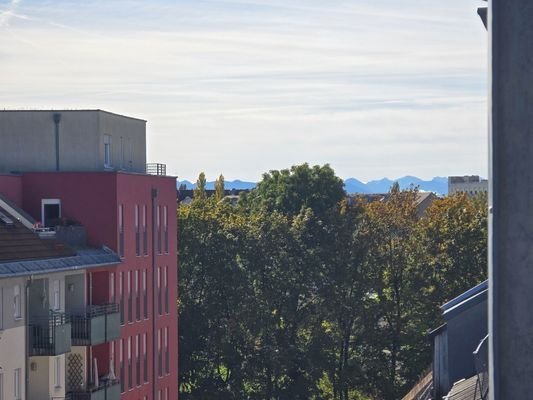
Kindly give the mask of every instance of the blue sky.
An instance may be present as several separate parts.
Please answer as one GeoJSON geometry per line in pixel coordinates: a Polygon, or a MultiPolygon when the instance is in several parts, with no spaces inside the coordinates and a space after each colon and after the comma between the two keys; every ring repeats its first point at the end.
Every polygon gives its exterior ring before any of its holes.
{"type": "Polygon", "coordinates": [[[364,180],[411,175],[427,178],[438,175],[471,174],[487,175],[487,36],[475,11],[483,2],[475,0],[353,0],[349,1],[283,0],[156,0],[148,1],[0,0],[0,102],[3,108],[99,108],[148,120],[148,160],[166,163],[170,172],[184,179],[194,179],[203,169],[210,180],[222,172],[228,179],[258,180],[263,172],[307,161],[313,164],[330,163],[340,176],[364,180]]]}

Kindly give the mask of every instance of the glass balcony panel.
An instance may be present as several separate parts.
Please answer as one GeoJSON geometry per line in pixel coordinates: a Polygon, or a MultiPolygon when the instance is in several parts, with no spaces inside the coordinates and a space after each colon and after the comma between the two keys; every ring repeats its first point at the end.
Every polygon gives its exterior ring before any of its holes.
{"type": "Polygon", "coordinates": [[[115,304],[96,305],[89,306],[85,315],[71,316],[72,324],[72,344],[78,346],[92,346],[103,343],[107,343],[120,337],[120,317],[119,306],[115,304]]]}

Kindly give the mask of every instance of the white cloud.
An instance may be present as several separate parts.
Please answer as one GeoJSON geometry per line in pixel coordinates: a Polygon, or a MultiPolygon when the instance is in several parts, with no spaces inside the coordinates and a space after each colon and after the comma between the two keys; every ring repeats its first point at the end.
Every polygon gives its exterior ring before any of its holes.
{"type": "Polygon", "coordinates": [[[173,173],[191,179],[202,169],[212,176],[222,172],[229,178],[258,179],[263,170],[286,167],[298,162],[330,162],[340,175],[363,179],[410,174],[426,176],[468,172],[486,175],[485,103],[486,83],[486,34],[475,13],[475,6],[454,0],[442,4],[420,0],[364,0],[331,4],[316,0],[241,0],[121,1],[51,2],[26,0],[17,11],[26,18],[13,18],[3,27],[12,34],[0,36],[0,101],[5,107],[76,108],[102,108],[149,119],[149,159],[166,162],[173,173]]]}

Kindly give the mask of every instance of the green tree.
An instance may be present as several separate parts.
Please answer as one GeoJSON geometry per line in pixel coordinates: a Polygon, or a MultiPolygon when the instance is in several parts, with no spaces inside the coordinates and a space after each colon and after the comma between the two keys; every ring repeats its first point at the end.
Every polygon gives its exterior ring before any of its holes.
{"type": "Polygon", "coordinates": [[[199,199],[205,199],[207,198],[206,189],[206,178],[204,172],[201,172],[197,180],[196,184],[196,188],[195,188],[193,193],[193,197],[199,199]]]}
{"type": "Polygon", "coordinates": [[[219,201],[223,199],[225,195],[224,175],[223,177],[222,173],[217,179],[215,182],[215,198],[219,201]]]}
{"type": "Polygon", "coordinates": [[[245,205],[255,210],[264,210],[270,212],[277,211],[289,216],[297,215],[304,208],[309,208],[317,214],[321,214],[335,205],[345,197],[343,180],[336,176],[332,168],[327,164],[323,166],[316,165],[312,167],[305,163],[281,171],[273,170],[263,175],[263,179],[251,193],[242,200],[245,205]]]}

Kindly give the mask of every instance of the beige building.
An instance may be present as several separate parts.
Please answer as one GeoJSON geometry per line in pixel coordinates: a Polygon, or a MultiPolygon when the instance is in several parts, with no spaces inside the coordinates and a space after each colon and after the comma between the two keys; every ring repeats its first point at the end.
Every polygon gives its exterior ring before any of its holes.
{"type": "Polygon", "coordinates": [[[75,171],[91,171],[120,170],[143,173],[146,171],[146,121],[116,114],[101,110],[56,110],[52,111],[20,110],[0,110],[0,172],[75,171]]]}
{"type": "Polygon", "coordinates": [[[448,177],[448,195],[452,195],[456,193],[466,193],[470,196],[475,196],[481,193],[488,193],[488,181],[479,177],[480,176],[454,176],[448,177]]]}
{"type": "MultiPolygon", "coordinates": [[[[15,205],[8,207],[0,195],[0,400],[99,399],[100,392],[90,390],[98,379],[88,346],[107,342],[120,336],[119,314],[117,304],[93,306],[87,292],[92,283],[93,270],[116,265],[121,261],[118,255],[107,249],[83,249],[73,250],[52,239],[42,239],[23,223],[24,215],[15,205]]],[[[119,384],[110,372],[107,383],[107,400],[119,400],[119,384]]]]}

